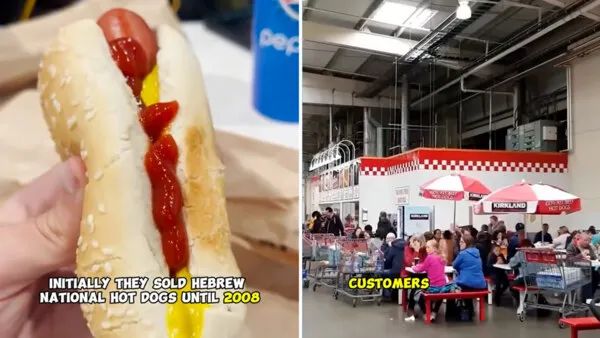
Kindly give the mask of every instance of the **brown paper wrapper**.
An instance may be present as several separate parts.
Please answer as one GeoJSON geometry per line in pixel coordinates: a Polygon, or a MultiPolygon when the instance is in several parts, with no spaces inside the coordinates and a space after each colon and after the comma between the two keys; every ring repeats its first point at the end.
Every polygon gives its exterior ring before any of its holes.
{"type": "MultiPolygon", "coordinates": [[[[263,303],[249,306],[245,332],[241,337],[297,337],[298,295],[298,189],[298,151],[216,130],[217,146],[226,167],[226,192],[230,222],[233,235],[232,246],[242,273],[246,277],[249,287],[261,290],[263,303]],[[270,325],[281,325],[277,328],[264,332],[264,318],[269,318],[270,325]]],[[[0,170],[0,203],[12,193],[48,169],[59,161],[41,112],[38,93],[33,89],[22,89],[34,86],[38,63],[42,52],[64,24],[83,18],[95,19],[106,10],[113,7],[123,7],[131,9],[141,15],[153,26],[163,23],[178,27],[178,23],[166,1],[150,0],[129,0],[125,1],[85,0],[63,10],[0,30],[0,152],[2,159],[0,170]]]]}

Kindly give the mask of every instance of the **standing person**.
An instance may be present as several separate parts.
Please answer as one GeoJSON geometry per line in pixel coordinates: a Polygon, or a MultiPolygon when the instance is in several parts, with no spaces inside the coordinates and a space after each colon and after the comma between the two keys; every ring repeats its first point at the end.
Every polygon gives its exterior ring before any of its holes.
{"type": "Polygon", "coordinates": [[[455,244],[452,232],[448,230],[443,232],[443,238],[439,244],[440,251],[442,258],[444,258],[446,265],[451,266],[454,259],[455,253],[455,244]]]}
{"type": "MultiPolygon", "coordinates": [[[[460,248],[461,250],[453,263],[453,266],[458,276],[455,280],[456,284],[464,291],[486,289],[487,285],[485,279],[481,262],[481,258],[479,252],[474,246],[474,238],[468,233],[464,233],[460,241],[460,248]]],[[[474,314],[473,301],[471,300],[464,300],[465,304],[470,314],[474,314]]]]}
{"type": "Polygon", "coordinates": [[[323,233],[330,233],[336,236],[344,236],[345,234],[343,225],[341,220],[339,216],[332,211],[334,210],[330,207],[326,207],[326,218],[324,226],[323,224],[324,229],[323,233]]]}
{"type": "MultiPolygon", "coordinates": [[[[428,293],[436,293],[449,292],[453,291],[453,284],[446,284],[445,265],[445,261],[439,254],[438,242],[434,239],[426,242],[426,251],[427,255],[423,261],[413,266],[413,271],[416,273],[425,273],[429,281],[429,287],[427,290],[428,293]]],[[[408,314],[404,321],[410,322],[415,321],[415,306],[418,302],[421,311],[425,311],[425,300],[421,293],[416,293],[416,295],[408,299],[408,314]]],[[[443,301],[439,300],[434,302],[430,319],[435,320],[438,311],[443,301]]]]}
{"type": "MultiPolygon", "coordinates": [[[[400,277],[401,273],[404,269],[404,250],[405,243],[402,238],[395,239],[395,236],[391,231],[388,235],[391,240],[388,244],[389,248],[386,252],[384,258],[384,269],[387,270],[386,277],[395,278],[400,277]]],[[[397,302],[398,298],[398,289],[387,290],[390,294],[391,301],[397,302]]]]}
{"type": "Polygon", "coordinates": [[[592,225],[592,227],[591,225],[588,229],[589,234],[590,232],[590,235],[596,235],[597,233],[595,228],[596,227],[592,225]]]}
{"type": "Polygon", "coordinates": [[[475,246],[479,251],[481,259],[482,267],[483,273],[484,271],[484,276],[488,276],[492,273],[488,268],[487,260],[492,248],[491,247],[492,244],[491,239],[491,235],[487,232],[479,232],[476,238],[475,246]]]}
{"type": "Polygon", "coordinates": [[[391,247],[391,244],[396,238],[395,234],[392,232],[391,232],[387,234],[386,237],[381,246],[381,251],[382,251],[385,256],[391,247]]]}
{"type": "Polygon", "coordinates": [[[388,233],[393,232],[393,228],[391,223],[389,220],[385,211],[381,211],[375,235],[383,240],[386,236],[388,233]]]}
{"type": "Polygon", "coordinates": [[[344,231],[346,234],[351,233],[354,231],[355,227],[355,225],[353,221],[353,217],[349,214],[345,217],[344,230],[344,231]]]}
{"type": "Polygon", "coordinates": [[[515,227],[516,232],[512,237],[509,242],[508,249],[508,254],[507,259],[509,260],[515,255],[520,242],[525,239],[525,225],[522,223],[517,223],[515,227]]]}
{"type": "Polygon", "coordinates": [[[480,230],[480,232],[486,232],[490,233],[490,227],[486,224],[482,224],[480,230]]]}
{"type": "Polygon", "coordinates": [[[351,230],[351,239],[355,239],[364,238],[364,234],[361,228],[362,227],[357,226],[352,232],[351,230]]]}
{"type": "Polygon", "coordinates": [[[549,227],[548,223],[543,223],[542,228],[542,230],[535,235],[534,240],[533,242],[536,243],[540,242],[545,243],[551,243],[553,242],[552,237],[548,231],[549,227]]]}
{"type": "Polygon", "coordinates": [[[552,243],[554,248],[557,249],[566,249],[568,240],[569,239],[571,235],[568,228],[565,226],[561,226],[558,231],[558,237],[554,238],[552,243]]]}
{"type": "Polygon", "coordinates": [[[493,232],[494,231],[495,231],[498,224],[498,217],[494,215],[491,215],[489,219],[489,225],[488,229],[493,232]]]}
{"type": "Polygon", "coordinates": [[[374,236],[372,229],[372,226],[369,224],[367,224],[366,226],[365,224],[364,231],[369,234],[372,239],[374,236]]]}
{"type": "Polygon", "coordinates": [[[433,233],[434,237],[434,238],[438,243],[439,244],[442,239],[442,231],[439,229],[435,229],[433,233]]]}
{"type": "MultiPolygon", "coordinates": [[[[585,233],[580,233],[574,237],[571,244],[567,248],[567,257],[575,257],[587,260],[597,260],[598,258],[596,251],[591,245],[591,238],[589,234],[585,233]]],[[[600,279],[600,275],[599,271],[592,269],[591,283],[582,287],[582,298],[586,300],[593,298],[598,286],[600,279]]]]}
{"type": "Polygon", "coordinates": [[[313,211],[311,217],[312,215],[311,223],[313,224],[309,226],[309,231],[312,233],[320,233],[324,230],[322,229],[323,221],[323,217],[319,211],[313,211]]]}

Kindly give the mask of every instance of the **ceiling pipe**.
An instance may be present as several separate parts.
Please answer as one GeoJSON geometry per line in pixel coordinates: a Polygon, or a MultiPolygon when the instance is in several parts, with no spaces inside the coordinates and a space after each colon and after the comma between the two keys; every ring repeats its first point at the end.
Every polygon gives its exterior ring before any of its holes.
{"type": "Polygon", "coordinates": [[[514,95],[514,92],[493,91],[491,89],[483,90],[473,89],[469,89],[465,87],[464,80],[465,76],[461,76],[460,81],[460,85],[461,91],[469,93],[481,93],[486,94],[490,93],[500,95],[505,95],[510,96],[514,95]]]}
{"type": "Polygon", "coordinates": [[[552,24],[514,45],[508,48],[487,60],[473,67],[459,77],[458,77],[439,88],[420,98],[411,103],[411,108],[415,107],[420,103],[460,82],[463,77],[473,74],[485,67],[497,61],[532,42],[560,27],[576,18],[600,5],[600,0],[594,0],[560,19],[552,24]]]}
{"type": "MultiPolygon", "coordinates": [[[[567,5],[561,1],[559,0],[541,0],[543,1],[554,6],[561,8],[565,8],[567,5]]],[[[595,21],[600,21],[600,16],[590,13],[584,13],[583,16],[584,16],[595,21]]]]}

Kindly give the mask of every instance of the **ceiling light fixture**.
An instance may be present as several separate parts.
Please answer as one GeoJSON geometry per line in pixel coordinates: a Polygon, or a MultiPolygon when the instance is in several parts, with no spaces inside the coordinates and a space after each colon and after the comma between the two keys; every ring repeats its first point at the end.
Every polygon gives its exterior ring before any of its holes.
{"type": "Polygon", "coordinates": [[[456,18],[458,19],[465,20],[471,18],[471,9],[468,4],[468,0],[459,0],[459,5],[456,11],[456,18]]]}

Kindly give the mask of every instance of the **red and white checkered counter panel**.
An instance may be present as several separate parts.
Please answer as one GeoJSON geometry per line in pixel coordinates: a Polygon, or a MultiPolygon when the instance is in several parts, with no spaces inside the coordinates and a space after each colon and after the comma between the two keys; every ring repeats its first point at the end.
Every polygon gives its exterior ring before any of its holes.
{"type": "Polygon", "coordinates": [[[417,170],[479,171],[496,172],[526,172],[549,173],[566,173],[568,169],[568,154],[559,153],[516,152],[444,149],[428,149],[424,148],[414,150],[406,153],[386,158],[377,158],[367,157],[361,158],[361,175],[372,176],[381,176],[392,175],[417,170]]]}

